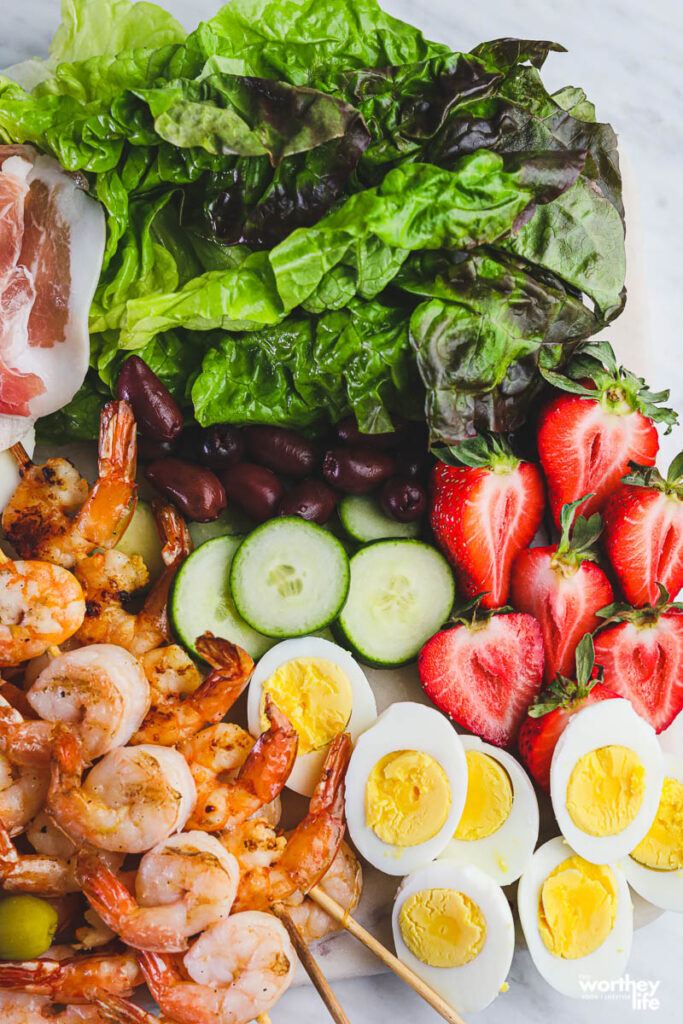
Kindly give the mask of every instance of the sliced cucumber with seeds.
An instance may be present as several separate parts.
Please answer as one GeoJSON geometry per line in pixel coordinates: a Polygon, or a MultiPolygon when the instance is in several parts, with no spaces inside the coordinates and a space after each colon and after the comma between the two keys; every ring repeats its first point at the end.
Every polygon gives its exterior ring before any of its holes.
{"type": "Polygon", "coordinates": [[[280,638],[300,636],[322,629],[336,618],[345,601],[349,585],[349,562],[343,546],[330,532],[315,524],[294,516],[274,519],[263,524],[247,537],[233,560],[230,577],[231,588],[237,610],[253,628],[269,636],[280,638]]]}
{"type": "Polygon", "coordinates": [[[423,645],[446,621],[452,609],[455,597],[454,580],[448,563],[436,549],[425,543],[413,540],[382,540],[364,547],[350,559],[351,581],[347,601],[339,617],[338,625],[343,637],[364,661],[382,667],[398,666],[414,659],[423,645]]]}
{"type": "Polygon", "coordinates": [[[377,499],[371,496],[347,495],[338,503],[338,514],[344,528],[351,538],[362,543],[388,538],[414,538],[419,536],[422,524],[420,520],[409,523],[401,523],[386,515],[381,508],[377,499]]]}
{"type": "Polygon", "coordinates": [[[254,527],[255,523],[234,506],[229,506],[213,521],[204,523],[192,522],[187,525],[193,542],[196,548],[210,539],[223,536],[243,536],[249,533],[254,527]]]}
{"type": "Polygon", "coordinates": [[[196,549],[183,564],[176,577],[169,604],[171,622],[176,635],[187,648],[196,654],[196,641],[206,630],[232,641],[245,649],[256,661],[273,645],[274,641],[255,630],[242,619],[235,607],[229,581],[231,566],[236,552],[245,538],[238,536],[222,536],[208,541],[196,549]]]}

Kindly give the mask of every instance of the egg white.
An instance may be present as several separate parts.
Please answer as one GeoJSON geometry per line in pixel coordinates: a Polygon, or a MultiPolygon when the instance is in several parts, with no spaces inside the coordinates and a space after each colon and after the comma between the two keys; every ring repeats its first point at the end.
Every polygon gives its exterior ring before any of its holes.
{"type": "MultiPolygon", "coordinates": [[[[650,903],[662,909],[683,912],[683,870],[670,871],[654,869],[643,865],[628,855],[620,861],[620,865],[631,887],[642,897],[650,903]]],[[[664,776],[683,783],[683,757],[665,754],[664,759],[664,776]]]]}
{"type": "Polygon", "coordinates": [[[444,858],[418,869],[403,880],[397,892],[392,914],[393,936],[397,957],[434,989],[458,1012],[473,1013],[485,1008],[496,998],[508,974],[513,957],[515,938],[513,918],[508,902],[501,888],[484,872],[472,865],[458,865],[444,858]],[[485,941],[480,953],[468,963],[457,967],[434,967],[424,963],[411,952],[403,940],[399,923],[400,912],[406,900],[418,891],[435,888],[450,889],[463,893],[476,903],[486,920],[487,930],[485,941]]]}
{"type": "Polygon", "coordinates": [[[467,768],[465,754],[460,738],[446,717],[432,708],[411,702],[400,702],[389,707],[359,739],[351,758],[346,777],[346,817],[350,836],[362,856],[381,871],[394,875],[404,874],[438,857],[452,837],[464,807],[467,783],[467,768]],[[451,795],[451,806],[444,825],[432,838],[413,846],[403,847],[383,842],[366,823],[365,798],[367,781],[375,765],[387,754],[403,750],[412,750],[425,753],[437,761],[447,776],[451,795]]]}
{"type": "Polygon", "coordinates": [[[462,735],[461,741],[465,751],[473,750],[489,756],[500,764],[508,775],[512,789],[512,803],[509,816],[495,833],[480,839],[469,841],[452,838],[441,856],[459,864],[472,864],[486,872],[500,885],[511,884],[522,874],[532,855],[538,838],[539,824],[539,813],[537,797],[529,777],[516,759],[504,750],[482,741],[479,737],[462,735]]]}
{"type": "MultiPolygon", "coordinates": [[[[281,665],[293,660],[307,657],[325,659],[337,665],[346,675],[350,682],[352,693],[351,715],[346,730],[355,744],[357,737],[378,718],[375,697],[365,674],[349,652],[332,642],[321,637],[310,636],[283,641],[267,651],[256,665],[249,686],[247,702],[248,729],[255,738],[261,733],[261,713],[263,685],[281,665]]],[[[299,794],[310,796],[320,776],[327,751],[327,747],[297,756],[294,766],[286,786],[299,794]]]]}
{"type": "Polygon", "coordinates": [[[636,713],[628,700],[621,698],[614,698],[585,707],[573,716],[556,744],[550,768],[550,789],[553,808],[560,830],[571,846],[585,859],[597,864],[609,863],[627,855],[647,833],[654,819],[660,796],[663,777],[663,758],[654,730],[636,713]],[[641,806],[633,821],[618,834],[609,836],[592,836],[578,828],[572,820],[566,802],[567,789],[572,771],[580,758],[591,751],[609,745],[622,745],[631,749],[641,761],[645,770],[645,790],[641,806]]]}
{"type": "Polygon", "coordinates": [[[577,998],[584,997],[589,990],[581,984],[621,977],[626,967],[631,951],[633,927],[633,908],[625,875],[615,863],[608,864],[615,877],[617,885],[617,902],[613,928],[599,947],[588,955],[575,959],[564,959],[551,953],[544,944],[538,926],[538,909],[543,884],[552,871],[576,852],[562,838],[558,837],[547,842],[537,850],[519,882],[517,894],[518,913],[528,948],[535,966],[547,983],[564,995],[577,998]]]}

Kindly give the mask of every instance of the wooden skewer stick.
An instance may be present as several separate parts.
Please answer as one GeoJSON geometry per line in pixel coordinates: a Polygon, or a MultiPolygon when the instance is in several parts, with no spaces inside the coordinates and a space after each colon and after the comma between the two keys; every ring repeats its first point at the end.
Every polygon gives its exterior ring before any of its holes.
{"type": "Polygon", "coordinates": [[[10,452],[15,459],[20,470],[26,470],[32,465],[32,461],[21,442],[18,442],[10,447],[10,452]]]}
{"type": "Polygon", "coordinates": [[[338,1000],[300,933],[287,909],[283,904],[278,902],[271,905],[271,911],[282,922],[290,937],[298,955],[313,984],[336,1024],[351,1024],[338,1000]]]}
{"type": "Polygon", "coordinates": [[[338,923],[362,943],[430,1005],[449,1024],[465,1024],[464,1020],[442,997],[364,928],[339,904],[319,887],[315,886],[306,894],[311,898],[338,923]]]}

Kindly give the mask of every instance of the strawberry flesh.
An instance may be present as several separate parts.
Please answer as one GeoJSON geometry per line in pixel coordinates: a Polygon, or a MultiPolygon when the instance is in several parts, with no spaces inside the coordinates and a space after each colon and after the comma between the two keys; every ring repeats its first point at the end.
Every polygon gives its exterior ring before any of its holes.
{"type": "Polygon", "coordinates": [[[672,609],[659,616],[658,620],[650,625],[639,626],[632,622],[623,622],[608,626],[594,640],[596,662],[603,666],[605,685],[629,700],[638,714],[652,725],[657,732],[664,731],[683,708],[683,611],[672,609]]]}
{"type": "Polygon", "coordinates": [[[547,480],[550,507],[555,523],[559,525],[562,506],[590,493],[594,495],[581,507],[582,515],[588,516],[594,512],[603,510],[609,498],[628,471],[630,460],[647,467],[654,464],[658,449],[658,435],[653,421],[638,411],[616,412],[604,408],[601,401],[576,395],[562,394],[550,400],[541,411],[537,436],[539,455],[547,480]]]}
{"type": "Polygon", "coordinates": [[[609,501],[605,512],[604,547],[628,604],[640,607],[646,604],[654,604],[658,596],[657,582],[664,586],[673,600],[683,586],[683,501],[658,489],[621,484],[609,501]]]}
{"type": "Polygon", "coordinates": [[[529,548],[518,556],[512,569],[511,592],[512,605],[518,610],[533,615],[541,625],[545,651],[545,679],[548,683],[558,674],[569,677],[574,675],[574,662],[577,645],[585,634],[594,632],[603,621],[594,613],[613,601],[612,589],[604,572],[592,562],[584,561],[577,567],[555,564],[556,546],[529,548]]]}
{"type": "Polygon", "coordinates": [[[544,491],[542,477],[537,466],[520,461],[516,466],[502,469],[455,467],[439,463],[434,467],[431,484],[431,523],[437,542],[453,567],[461,592],[469,598],[485,592],[481,605],[486,608],[502,607],[508,599],[511,568],[516,555],[531,542],[541,522],[544,506],[544,491]]]}
{"type": "Polygon", "coordinates": [[[434,704],[462,726],[497,746],[507,746],[514,740],[528,708],[541,689],[544,659],[541,628],[532,616],[518,613],[492,615],[488,620],[472,628],[464,624],[439,632],[426,643],[419,655],[418,668],[423,688],[434,704]]]}

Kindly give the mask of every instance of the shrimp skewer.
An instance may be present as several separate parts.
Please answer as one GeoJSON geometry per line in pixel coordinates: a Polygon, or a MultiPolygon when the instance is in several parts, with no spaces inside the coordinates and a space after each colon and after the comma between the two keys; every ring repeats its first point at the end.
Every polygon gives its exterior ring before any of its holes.
{"type": "Polygon", "coordinates": [[[66,458],[51,458],[42,466],[34,465],[20,444],[10,449],[17,460],[22,479],[2,514],[2,526],[9,541],[22,558],[38,558],[68,568],[97,548],[113,547],[125,530],[132,516],[137,498],[135,479],[136,465],[136,443],[135,422],[131,408],[125,401],[112,401],[101,412],[97,481],[89,493],[87,481],[66,458]]]}
{"type": "Polygon", "coordinates": [[[297,891],[306,892],[315,885],[327,871],[336,855],[344,835],[344,778],[351,751],[349,734],[340,734],[331,744],[323,766],[323,772],[310,801],[308,814],[290,835],[279,857],[272,865],[253,866],[241,876],[235,907],[236,911],[255,909],[266,910],[272,903],[285,899],[297,891]]]}
{"type": "Polygon", "coordinates": [[[222,719],[246,687],[253,670],[253,661],[246,651],[224,639],[218,638],[207,632],[197,640],[197,651],[211,665],[213,669],[201,686],[183,700],[179,695],[176,699],[170,698],[152,708],[136,734],[132,737],[131,743],[154,743],[166,746],[172,746],[194,735],[204,726],[222,719]]]}
{"type": "MultiPolygon", "coordinates": [[[[317,886],[330,896],[350,914],[359,903],[362,890],[362,870],[360,862],[348,845],[343,841],[328,870],[319,882],[317,886]]],[[[316,903],[309,897],[302,897],[301,893],[297,893],[283,902],[287,907],[290,916],[305,942],[309,943],[339,929],[340,925],[316,903]]]]}
{"type": "Polygon", "coordinates": [[[192,980],[187,980],[170,956],[144,951],[139,954],[139,961],[150,991],[165,1014],[178,1024],[246,1024],[269,1010],[291,984],[295,961],[295,953],[284,926],[271,914],[252,911],[234,914],[208,929],[197,939],[183,959],[183,966],[192,980]]]}
{"type": "Polygon", "coordinates": [[[16,665],[25,660],[41,655],[52,646],[61,644],[76,633],[84,619],[86,607],[82,587],[72,574],[62,567],[43,561],[10,560],[0,551],[0,666],[16,665]]]}
{"type": "Polygon", "coordinates": [[[237,889],[240,866],[215,837],[202,832],[187,832],[166,840],[144,855],[135,878],[135,898],[96,854],[80,855],[78,862],[78,873],[86,895],[96,913],[131,947],[156,951],[178,952],[186,949],[188,938],[229,915],[237,889]]]}
{"type": "Polygon", "coordinates": [[[139,555],[129,556],[118,550],[97,551],[89,557],[78,561],[74,573],[82,586],[86,601],[85,620],[75,636],[84,644],[103,643],[116,643],[138,656],[171,640],[171,635],[167,613],[168,595],[174,578],[180,566],[193,547],[188,529],[180,514],[173,506],[160,502],[154,502],[153,510],[158,531],[163,542],[162,553],[165,568],[150,590],[140,611],[134,613],[128,610],[131,600],[146,587],[149,581],[149,573],[139,555]]]}
{"type": "Polygon", "coordinates": [[[175,749],[150,745],[116,748],[99,761],[82,783],[84,765],[79,744],[75,737],[63,728],[58,728],[53,745],[53,758],[47,804],[48,812],[57,825],[78,843],[86,843],[101,849],[126,853],[142,853],[183,828],[196,802],[194,783],[185,759],[175,749]]]}
{"type": "Polygon", "coordinates": [[[117,954],[95,954],[62,960],[45,958],[16,962],[0,961],[0,989],[49,996],[54,1002],[73,1003],[89,1003],[100,996],[114,995],[129,997],[143,980],[135,956],[132,952],[117,954]]]}

